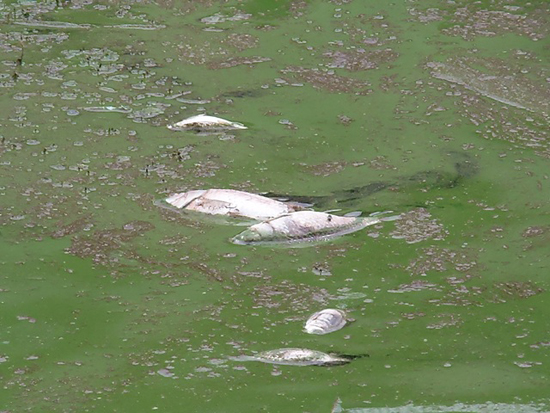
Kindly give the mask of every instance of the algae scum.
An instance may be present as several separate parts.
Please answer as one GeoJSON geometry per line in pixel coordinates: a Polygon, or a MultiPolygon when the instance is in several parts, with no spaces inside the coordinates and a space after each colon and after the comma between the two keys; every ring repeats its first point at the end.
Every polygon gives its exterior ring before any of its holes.
{"type": "Polygon", "coordinates": [[[1,225],[0,296],[2,329],[0,340],[0,411],[172,411],[366,412],[376,408],[417,411],[548,411],[550,324],[548,314],[550,220],[548,200],[550,183],[548,2],[330,1],[203,1],[183,2],[0,2],[0,221],[1,225]],[[229,240],[244,228],[156,206],[153,202],[174,192],[225,187],[313,204],[316,211],[363,212],[392,211],[402,219],[375,225],[338,239],[297,248],[232,245],[229,240]],[[363,357],[336,367],[284,366],[237,361],[284,347],[363,357]],[[168,130],[167,126],[201,113],[242,122],[249,129],[210,134],[168,130]],[[311,314],[326,307],[344,310],[355,321],[344,329],[324,336],[304,334],[302,325],[311,314]]]}

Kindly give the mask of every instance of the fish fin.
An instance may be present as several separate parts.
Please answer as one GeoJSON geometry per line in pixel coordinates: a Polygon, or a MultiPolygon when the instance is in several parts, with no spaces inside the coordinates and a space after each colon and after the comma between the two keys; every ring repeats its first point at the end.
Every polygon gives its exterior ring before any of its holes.
{"type": "Polygon", "coordinates": [[[392,211],[383,211],[381,212],[376,212],[369,215],[369,217],[375,218],[380,220],[381,222],[390,221],[394,221],[400,219],[402,216],[402,214],[399,214],[385,217],[381,215],[391,214],[394,212],[392,211]]]}
{"type": "Polygon", "coordinates": [[[322,210],[323,213],[330,214],[335,212],[339,212],[343,210],[341,209],[331,209],[323,211],[322,210]]]}
{"type": "Polygon", "coordinates": [[[354,217],[356,218],[361,216],[362,214],[362,212],[360,211],[352,211],[343,215],[345,217],[354,217]]]}

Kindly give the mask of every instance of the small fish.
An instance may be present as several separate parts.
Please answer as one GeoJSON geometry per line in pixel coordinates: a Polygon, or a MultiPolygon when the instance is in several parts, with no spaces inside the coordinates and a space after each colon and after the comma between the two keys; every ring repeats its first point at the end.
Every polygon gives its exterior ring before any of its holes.
{"type": "Polygon", "coordinates": [[[209,132],[214,131],[218,131],[238,129],[247,129],[247,127],[240,123],[230,121],[220,118],[202,114],[201,114],[183,120],[172,125],[168,125],[168,129],[176,131],[185,130],[197,131],[198,132],[205,131],[209,132]]]}
{"type": "Polygon", "coordinates": [[[346,315],[343,311],[335,309],[325,309],[313,314],[307,321],[305,325],[305,331],[310,334],[316,334],[321,335],[330,333],[338,330],[344,327],[347,324],[346,315]]]}
{"type": "Polygon", "coordinates": [[[333,366],[347,364],[357,356],[337,355],[333,355],[314,350],[297,348],[283,348],[261,352],[253,356],[246,356],[230,357],[231,360],[238,361],[257,361],[265,363],[282,365],[303,366],[333,366]]]}
{"type": "Polygon", "coordinates": [[[265,220],[292,212],[300,206],[285,203],[259,195],[236,190],[226,189],[210,189],[208,190],[196,190],[174,194],[165,199],[167,203],[180,209],[184,208],[188,210],[192,210],[213,215],[221,215],[252,218],[259,220],[265,220]]]}
{"type": "Polygon", "coordinates": [[[307,211],[298,211],[262,222],[251,226],[246,230],[236,236],[232,240],[233,243],[242,245],[247,244],[262,243],[285,242],[311,241],[322,240],[354,232],[366,227],[383,221],[396,219],[399,217],[387,217],[385,218],[377,216],[365,217],[343,217],[321,212],[307,211]]]}

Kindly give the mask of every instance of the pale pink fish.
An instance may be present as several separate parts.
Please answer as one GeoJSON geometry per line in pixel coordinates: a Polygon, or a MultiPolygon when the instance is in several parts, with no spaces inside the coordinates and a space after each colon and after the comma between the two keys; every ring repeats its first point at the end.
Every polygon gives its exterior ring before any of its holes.
{"type": "Polygon", "coordinates": [[[276,242],[289,242],[322,240],[354,232],[371,225],[386,221],[397,219],[399,216],[387,217],[382,218],[378,216],[362,217],[353,217],[339,216],[323,212],[305,211],[298,211],[262,222],[251,226],[246,230],[234,237],[231,241],[237,244],[269,243],[276,242]]]}
{"type": "Polygon", "coordinates": [[[271,364],[297,366],[335,366],[347,364],[354,359],[362,356],[341,355],[324,353],[319,351],[302,348],[280,348],[282,349],[271,350],[258,353],[252,356],[243,355],[235,357],[228,358],[235,361],[257,361],[271,364]]]}
{"type": "Polygon", "coordinates": [[[259,195],[236,190],[226,189],[211,189],[207,190],[196,190],[172,195],[166,199],[167,203],[178,208],[183,208],[208,214],[246,217],[261,220],[268,219],[293,212],[297,206],[288,204],[269,198],[259,195]]]}
{"type": "Polygon", "coordinates": [[[171,130],[177,131],[181,130],[204,131],[218,131],[238,129],[247,129],[247,127],[239,122],[235,122],[212,116],[201,114],[183,120],[167,127],[171,130]]]}

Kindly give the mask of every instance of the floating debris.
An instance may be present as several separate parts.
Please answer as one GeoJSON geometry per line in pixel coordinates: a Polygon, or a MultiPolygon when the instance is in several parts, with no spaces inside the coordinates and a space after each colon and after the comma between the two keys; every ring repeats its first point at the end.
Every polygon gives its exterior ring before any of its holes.
{"type": "Polygon", "coordinates": [[[316,334],[321,335],[330,333],[339,330],[345,326],[347,321],[346,319],[346,315],[343,311],[335,309],[325,309],[313,314],[307,321],[305,325],[305,331],[310,334],[316,334]]]}
{"type": "Polygon", "coordinates": [[[218,131],[238,129],[247,129],[247,127],[240,123],[226,120],[221,118],[201,114],[183,120],[177,123],[168,126],[168,129],[178,131],[178,130],[205,131],[218,131]]]}
{"type": "Polygon", "coordinates": [[[348,408],[343,408],[341,400],[337,399],[332,411],[334,413],[405,413],[465,413],[475,412],[496,413],[541,413],[549,411],[544,403],[534,404],[535,403],[526,404],[519,404],[497,403],[488,402],[478,404],[456,403],[452,405],[415,405],[411,403],[405,405],[393,407],[364,407],[364,406],[348,408]]]}
{"type": "Polygon", "coordinates": [[[407,243],[411,244],[423,241],[428,239],[439,240],[443,240],[448,234],[448,232],[438,220],[432,218],[431,214],[424,208],[417,208],[401,215],[401,219],[396,225],[396,227],[390,235],[395,239],[404,239],[407,243]]]}
{"type": "Polygon", "coordinates": [[[132,112],[132,109],[128,107],[124,106],[117,107],[113,106],[97,106],[95,107],[87,107],[81,108],[84,110],[89,112],[106,113],[128,113],[132,112]]]}
{"type": "Polygon", "coordinates": [[[167,203],[180,209],[184,208],[188,210],[192,210],[208,214],[241,217],[245,217],[262,220],[268,219],[293,212],[300,205],[294,204],[288,204],[269,198],[259,195],[236,190],[226,189],[211,189],[207,190],[196,190],[172,195],[166,199],[167,203]]]}
{"type": "Polygon", "coordinates": [[[211,24],[222,23],[228,21],[237,21],[248,20],[253,16],[251,14],[237,13],[233,16],[227,16],[220,13],[213,14],[215,15],[202,18],[200,21],[206,24],[211,24]]]}
{"type": "Polygon", "coordinates": [[[13,21],[12,24],[33,27],[58,28],[65,29],[88,29],[94,26],[87,24],[79,24],[66,22],[52,21],[38,21],[13,21]]]}
{"type": "Polygon", "coordinates": [[[248,56],[246,57],[233,57],[220,61],[214,61],[209,63],[208,66],[211,69],[218,69],[229,68],[241,65],[251,65],[271,61],[272,59],[267,57],[259,56],[248,56]]]}
{"type": "Polygon", "coordinates": [[[176,98],[177,101],[186,104],[191,104],[202,105],[210,103],[210,100],[200,99],[192,99],[176,98]]]}
{"type": "Polygon", "coordinates": [[[257,224],[253,225],[232,239],[233,243],[242,245],[247,244],[260,243],[283,242],[315,241],[326,239],[351,233],[372,225],[385,221],[398,219],[399,216],[386,217],[372,216],[363,218],[347,217],[338,216],[322,212],[306,211],[298,211],[257,224]]]}
{"type": "Polygon", "coordinates": [[[133,24],[120,24],[116,25],[106,25],[102,27],[107,28],[124,29],[141,30],[157,30],[166,28],[166,26],[164,25],[153,25],[133,24]]]}
{"type": "Polygon", "coordinates": [[[142,109],[136,110],[132,113],[127,116],[132,119],[135,123],[144,123],[146,119],[150,119],[160,115],[164,113],[164,108],[167,106],[160,105],[156,106],[150,106],[142,109]]]}
{"type": "Polygon", "coordinates": [[[332,366],[343,365],[348,363],[355,358],[354,356],[333,355],[314,350],[297,348],[283,348],[281,349],[271,350],[259,353],[253,356],[246,356],[230,357],[230,360],[237,361],[257,361],[272,364],[300,366],[332,366]]]}

